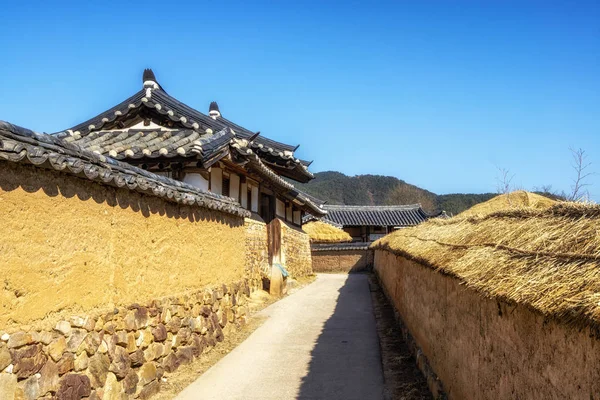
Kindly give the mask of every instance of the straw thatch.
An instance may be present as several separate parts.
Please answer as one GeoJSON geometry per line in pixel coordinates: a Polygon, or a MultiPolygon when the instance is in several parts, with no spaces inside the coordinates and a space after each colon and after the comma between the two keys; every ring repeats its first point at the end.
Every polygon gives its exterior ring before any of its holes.
{"type": "Polygon", "coordinates": [[[477,204],[458,215],[462,217],[479,215],[481,216],[507,209],[531,208],[536,209],[542,209],[550,207],[556,204],[556,201],[537,194],[521,190],[497,196],[485,202],[477,204]]]}
{"type": "Polygon", "coordinates": [[[444,220],[434,219],[415,227],[397,231],[375,242],[372,247],[387,250],[459,279],[468,287],[474,289],[487,296],[527,306],[547,316],[556,318],[573,325],[591,325],[600,329],[600,206],[569,203],[559,203],[553,207],[541,210],[531,209],[506,210],[482,216],[444,220]]]}
{"type": "Polygon", "coordinates": [[[346,232],[329,224],[319,221],[313,221],[303,225],[303,229],[309,236],[311,242],[318,243],[339,243],[352,241],[352,237],[346,232]]]}

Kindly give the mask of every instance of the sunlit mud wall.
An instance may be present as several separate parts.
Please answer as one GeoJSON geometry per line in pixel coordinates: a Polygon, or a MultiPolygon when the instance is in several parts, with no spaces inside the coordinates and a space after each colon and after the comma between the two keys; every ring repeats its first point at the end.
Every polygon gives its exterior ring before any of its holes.
{"type": "Polygon", "coordinates": [[[246,258],[246,231],[243,218],[194,206],[182,206],[125,189],[117,189],[50,170],[0,161],[0,269],[2,280],[0,301],[0,400],[49,398],[66,399],[100,399],[147,398],[159,391],[162,377],[205,353],[246,321],[248,296],[255,287],[246,258]]]}
{"type": "MultiPolygon", "coordinates": [[[[588,329],[574,329],[543,317],[520,305],[511,305],[492,299],[482,297],[474,291],[461,286],[458,280],[383,250],[375,250],[375,270],[408,332],[418,347],[418,364],[437,375],[449,399],[600,399],[600,341],[597,333],[588,329]]],[[[436,379],[429,375],[430,388],[436,379]]]]}
{"type": "Polygon", "coordinates": [[[373,251],[366,249],[353,249],[349,250],[342,250],[312,251],[312,267],[314,272],[321,272],[325,273],[330,272],[361,272],[369,270],[371,268],[373,261],[373,251]]]}
{"type": "Polygon", "coordinates": [[[245,225],[246,232],[245,241],[246,245],[245,254],[247,276],[249,276],[253,285],[260,288],[261,282],[261,277],[269,277],[271,269],[269,264],[268,247],[268,241],[266,223],[249,218],[245,218],[245,225]]]}
{"type": "Polygon", "coordinates": [[[243,278],[245,270],[245,233],[243,218],[198,207],[189,207],[167,202],[159,198],[123,189],[117,189],[56,172],[12,163],[0,162],[0,254],[0,269],[3,281],[0,291],[0,330],[40,320],[89,311],[98,308],[108,309],[117,306],[185,292],[209,285],[233,282],[243,278]]]}
{"type": "Polygon", "coordinates": [[[285,222],[281,221],[281,244],[282,256],[284,260],[285,266],[293,278],[307,276],[313,274],[312,267],[310,241],[309,236],[300,229],[285,222]]]}

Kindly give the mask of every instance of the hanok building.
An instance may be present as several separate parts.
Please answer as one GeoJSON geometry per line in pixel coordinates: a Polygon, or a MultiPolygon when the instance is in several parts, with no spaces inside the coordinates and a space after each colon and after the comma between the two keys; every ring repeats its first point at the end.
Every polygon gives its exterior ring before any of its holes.
{"type": "Polygon", "coordinates": [[[307,167],[311,164],[296,158],[294,152],[298,147],[271,140],[232,122],[222,116],[216,102],[211,103],[207,116],[171,96],[161,87],[151,70],[144,70],[142,89],[114,107],[90,119],[56,135],[66,142],[73,143],[89,151],[137,166],[154,173],[178,180],[203,190],[232,198],[248,210],[268,223],[277,217],[300,228],[304,214],[323,216],[326,212],[282,177],[305,183],[313,178],[307,167]]]}
{"type": "MultiPolygon", "coordinates": [[[[439,216],[427,214],[422,208],[420,204],[406,205],[382,206],[359,206],[337,205],[327,205],[325,204],[320,206],[327,211],[327,216],[321,219],[325,222],[329,222],[336,226],[340,227],[352,237],[354,242],[371,242],[395,230],[420,224],[430,218],[439,216]]],[[[308,214],[305,220],[307,221],[316,217],[308,214]]]]}

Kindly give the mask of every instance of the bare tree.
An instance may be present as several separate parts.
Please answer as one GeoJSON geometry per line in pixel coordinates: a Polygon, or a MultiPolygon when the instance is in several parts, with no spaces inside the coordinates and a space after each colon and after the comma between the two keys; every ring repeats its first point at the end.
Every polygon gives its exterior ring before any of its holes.
{"type": "Polygon", "coordinates": [[[505,194],[507,198],[509,205],[511,205],[510,193],[512,190],[512,181],[515,175],[510,173],[509,169],[497,167],[498,171],[498,174],[496,178],[497,184],[497,192],[500,194],[505,194]]]}
{"type": "Polygon", "coordinates": [[[571,192],[567,199],[574,201],[584,201],[589,199],[589,191],[585,188],[591,185],[586,181],[593,173],[588,170],[592,162],[588,162],[586,152],[582,148],[576,149],[570,148],[573,157],[572,164],[572,168],[576,171],[576,176],[571,187],[571,192]]]}
{"type": "Polygon", "coordinates": [[[557,200],[566,200],[568,196],[566,192],[564,190],[562,191],[555,190],[551,184],[547,184],[549,185],[534,186],[534,192],[536,192],[549,198],[557,200]]]}

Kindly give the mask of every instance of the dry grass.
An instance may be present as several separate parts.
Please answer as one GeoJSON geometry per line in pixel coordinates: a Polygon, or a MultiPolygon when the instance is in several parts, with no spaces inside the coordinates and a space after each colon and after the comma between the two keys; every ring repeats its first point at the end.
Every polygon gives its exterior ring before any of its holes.
{"type": "Polygon", "coordinates": [[[515,191],[510,193],[497,196],[485,202],[477,204],[476,205],[461,213],[457,216],[463,217],[480,215],[481,216],[507,209],[519,209],[523,208],[538,209],[544,209],[552,206],[556,204],[556,201],[537,194],[525,191],[515,191]]]}
{"type": "Polygon", "coordinates": [[[568,324],[600,327],[600,206],[569,203],[559,203],[553,207],[545,209],[513,209],[475,217],[458,217],[448,220],[431,220],[416,227],[397,231],[375,242],[373,247],[387,250],[460,279],[465,285],[490,297],[525,305],[547,316],[557,318],[568,324]]]}
{"type": "Polygon", "coordinates": [[[314,221],[303,225],[303,229],[309,236],[312,243],[333,243],[348,242],[352,241],[352,237],[346,232],[329,224],[319,221],[314,221]]]}

